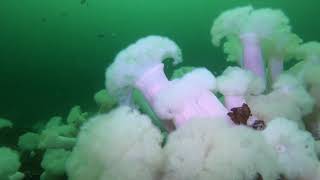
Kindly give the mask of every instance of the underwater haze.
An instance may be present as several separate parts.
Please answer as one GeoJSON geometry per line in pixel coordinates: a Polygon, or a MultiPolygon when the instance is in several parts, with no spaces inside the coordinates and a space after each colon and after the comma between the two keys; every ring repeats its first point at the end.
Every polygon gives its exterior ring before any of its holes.
{"type": "Polygon", "coordinates": [[[184,65],[206,66],[214,72],[221,72],[226,66],[221,48],[212,47],[209,31],[214,19],[224,10],[243,5],[251,4],[255,7],[269,7],[282,9],[290,19],[293,31],[306,41],[313,40],[319,40],[320,26],[319,13],[320,1],[316,0],[293,1],[293,0],[167,0],[59,0],[52,1],[45,0],[0,0],[0,9],[0,115],[15,122],[16,126],[27,127],[37,121],[45,120],[54,115],[65,115],[73,105],[78,104],[87,109],[94,108],[93,93],[104,87],[104,78],[105,68],[110,64],[117,53],[129,44],[146,35],[164,35],[176,41],[183,51],[184,65]]]}
{"type": "Polygon", "coordinates": [[[0,0],[0,180],[148,180],[302,180],[320,180],[320,0],[0,0]]]}

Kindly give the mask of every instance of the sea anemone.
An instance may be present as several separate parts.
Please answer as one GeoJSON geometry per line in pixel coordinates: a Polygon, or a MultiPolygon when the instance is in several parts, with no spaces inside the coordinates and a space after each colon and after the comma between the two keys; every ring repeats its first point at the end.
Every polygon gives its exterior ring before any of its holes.
{"type": "Polygon", "coordinates": [[[281,74],[277,80],[272,86],[273,90],[282,94],[284,99],[289,100],[291,100],[293,104],[295,104],[300,110],[302,114],[302,116],[304,116],[311,113],[313,109],[315,102],[312,96],[308,93],[306,89],[303,85],[303,83],[293,76],[288,74],[281,74]]]}
{"type": "Polygon", "coordinates": [[[168,81],[163,71],[163,66],[162,61],[168,58],[173,58],[173,65],[182,62],[182,58],[181,51],[177,44],[165,37],[157,36],[149,36],[139,40],[120,52],[116,57],[113,63],[106,69],[106,87],[111,96],[116,97],[119,103],[122,104],[131,105],[132,101],[131,96],[133,87],[136,87],[143,92],[148,100],[152,102],[152,96],[157,93],[158,90],[166,86],[168,81]]]}
{"type": "Polygon", "coordinates": [[[99,112],[102,113],[110,111],[117,103],[116,99],[112,96],[110,95],[106,89],[101,89],[103,90],[98,91],[94,96],[95,103],[99,106],[99,112]]]}
{"type": "Polygon", "coordinates": [[[271,148],[266,142],[260,132],[251,129],[244,126],[239,126],[231,127],[225,122],[220,120],[204,119],[194,119],[172,133],[169,136],[168,142],[164,148],[165,154],[165,167],[163,180],[202,180],[213,179],[236,180],[242,180],[255,179],[260,176],[266,180],[276,180],[279,176],[278,165],[276,155],[271,148]]]}
{"type": "Polygon", "coordinates": [[[71,152],[63,149],[48,149],[44,154],[43,159],[41,163],[42,168],[45,170],[42,174],[41,176],[41,180],[54,179],[59,179],[59,177],[62,177],[65,173],[66,166],[66,162],[69,157],[71,152]]]}
{"type": "Polygon", "coordinates": [[[121,180],[152,180],[158,178],[163,164],[163,157],[161,145],[162,141],[162,137],[160,131],[152,124],[150,118],[141,114],[135,110],[125,106],[121,106],[107,114],[99,115],[92,118],[82,127],[75,147],[67,163],[67,173],[70,180],[106,179],[121,180]]]}
{"type": "Polygon", "coordinates": [[[267,141],[273,148],[277,152],[278,158],[282,173],[285,177],[291,180],[308,179],[312,180],[315,179],[319,162],[318,161],[315,150],[315,142],[310,133],[299,129],[296,123],[283,118],[278,118],[271,121],[268,125],[266,129],[262,132],[267,141]]]}
{"type": "Polygon", "coordinates": [[[71,125],[64,124],[61,117],[52,117],[47,123],[45,127],[41,132],[40,134],[40,138],[38,148],[42,149],[55,148],[59,148],[72,149],[75,144],[76,140],[75,136],[76,136],[77,132],[77,128],[71,125]]]}
{"type": "Polygon", "coordinates": [[[2,118],[0,118],[0,129],[8,127],[8,128],[12,128],[13,124],[10,120],[2,118]]]}
{"type": "Polygon", "coordinates": [[[159,93],[156,97],[154,108],[156,113],[163,119],[173,119],[177,127],[179,127],[192,118],[209,117],[220,119],[224,119],[226,121],[230,120],[227,114],[227,110],[218,99],[212,92],[216,89],[216,80],[212,73],[205,68],[195,68],[181,78],[170,81],[170,85],[165,89],[159,93]]]}
{"type": "Polygon", "coordinates": [[[5,180],[21,180],[25,177],[24,176],[21,172],[18,172],[18,170],[21,164],[19,160],[19,156],[17,152],[9,148],[5,147],[0,147],[0,179],[5,180]]]}
{"type": "Polygon", "coordinates": [[[295,34],[289,31],[281,31],[273,34],[264,40],[262,45],[263,49],[264,58],[265,60],[268,64],[268,70],[269,79],[271,84],[277,80],[277,79],[284,70],[284,62],[294,59],[297,55],[299,47],[302,42],[302,39],[295,34]]]}
{"type": "Polygon", "coordinates": [[[225,105],[229,110],[234,107],[239,107],[243,105],[241,104],[246,103],[245,97],[252,95],[258,95],[262,93],[265,89],[265,86],[262,80],[251,72],[246,70],[244,70],[238,67],[228,67],[217,79],[217,87],[218,91],[224,95],[224,103],[225,105]]]}
{"type": "Polygon", "coordinates": [[[126,102],[126,104],[131,104],[133,87],[141,91],[153,109],[160,118],[166,120],[173,120],[176,127],[180,126],[191,118],[196,117],[218,117],[228,120],[227,111],[225,108],[211,91],[215,90],[215,78],[211,72],[204,68],[197,68],[186,74],[182,78],[169,81],[164,73],[162,61],[166,58],[173,58],[175,64],[181,62],[181,52],[178,46],[172,41],[167,38],[156,36],[149,36],[138,41],[119,53],[112,64],[108,68],[106,72],[106,86],[111,95],[117,97],[120,104],[126,102]]]}
{"type": "Polygon", "coordinates": [[[28,132],[20,136],[18,142],[18,146],[21,150],[26,151],[32,151],[37,149],[39,144],[40,139],[40,135],[36,133],[30,132],[28,132]]]}
{"type": "Polygon", "coordinates": [[[230,53],[228,60],[237,60],[239,64],[246,69],[251,71],[258,76],[265,80],[265,73],[261,43],[266,39],[280,32],[288,32],[290,29],[288,18],[279,10],[269,9],[268,8],[255,10],[251,6],[241,7],[226,11],[216,18],[211,29],[212,41],[215,46],[218,46],[223,39],[226,38],[228,43],[225,46],[225,52],[230,53]]]}

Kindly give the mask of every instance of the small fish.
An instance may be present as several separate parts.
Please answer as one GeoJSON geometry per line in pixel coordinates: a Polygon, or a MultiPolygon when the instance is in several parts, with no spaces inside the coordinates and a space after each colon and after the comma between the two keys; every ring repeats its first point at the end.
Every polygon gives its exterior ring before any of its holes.
{"type": "Polygon", "coordinates": [[[98,34],[97,37],[100,38],[104,38],[106,36],[102,33],[100,34],[98,34]]]}
{"type": "Polygon", "coordinates": [[[64,17],[68,16],[68,12],[64,12],[66,11],[62,12],[61,11],[60,16],[64,17]]]}
{"type": "Polygon", "coordinates": [[[81,0],[80,3],[82,5],[86,3],[88,1],[86,0],[81,0]]]}

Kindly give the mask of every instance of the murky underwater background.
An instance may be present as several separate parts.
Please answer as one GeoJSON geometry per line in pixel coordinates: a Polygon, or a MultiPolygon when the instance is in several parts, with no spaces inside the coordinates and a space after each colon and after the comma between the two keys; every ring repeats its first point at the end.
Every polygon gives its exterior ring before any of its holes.
{"type": "Polygon", "coordinates": [[[18,131],[24,132],[37,122],[46,121],[51,117],[57,115],[66,116],[73,105],[79,105],[86,111],[96,111],[96,106],[93,99],[93,94],[104,87],[104,77],[105,69],[119,51],[131,43],[144,36],[154,34],[168,36],[178,44],[183,51],[184,61],[183,65],[205,66],[214,72],[219,73],[227,66],[221,49],[212,46],[209,32],[214,18],[224,10],[243,5],[251,4],[255,7],[269,7],[282,9],[290,19],[293,31],[306,41],[315,40],[320,41],[320,1],[316,0],[189,0],[50,0],[0,0],[0,117],[10,119],[18,131]]]}
{"type": "Polygon", "coordinates": [[[287,0],[250,1],[246,0],[111,0],[57,0],[53,1],[45,0],[0,0],[0,116],[14,121],[16,126],[25,128],[37,121],[45,120],[54,115],[65,115],[73,105],[79,104],[87,110],[96,108],[92,97],[94,93],[104,87],[104,73],[107,66],[121,49],[141,37],[152,34],[165,35],[176,41],[183,51],[184,65],[205,66],[216,72],[221,72],[226,65],[223,59],[224,55],[220,48],[213,47],[209,32],[214,18],[223,11],[230,8],[251,3],[256,7],[272,7],[282,9],[290,18],[293,31],[306,41],[313,40],[320,40],[320,15],[319,11],[320,1],[314,0],[295,1],[287,0]]]}

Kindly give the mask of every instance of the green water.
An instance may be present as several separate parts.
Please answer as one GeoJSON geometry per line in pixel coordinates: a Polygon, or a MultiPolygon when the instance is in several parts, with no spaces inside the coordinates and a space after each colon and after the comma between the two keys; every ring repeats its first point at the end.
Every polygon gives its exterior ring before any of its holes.
{"type": "Polygon", "coordinates": [[[155,34],[167,36],[177,42],[183,51],[184,65],[205,66],[217,73],[221,72],[226,65],[221,49],[212,46],[209,33],[213,20],[218,14],[227,9],[242,5],[252,4],[256,7],[267,7],[280,8],[289,16],[293,30],[306,41],[313,40],[320,40],[320,24],[319,15],[320,1],[316,0],[258,0],[252,1],[244,0],[94,0],[38,0],[0,0],[0,116],[12,120],[17,127],[29,127],[36,121],[45,120],[54,115],[61,115],[65,116],[71,107],[77,104],[82,106],[87,111],[96,110],[93,98],[93,94],[104,87],[104,71],[115,55],[129,44],[146,35],[155,34]]]}

